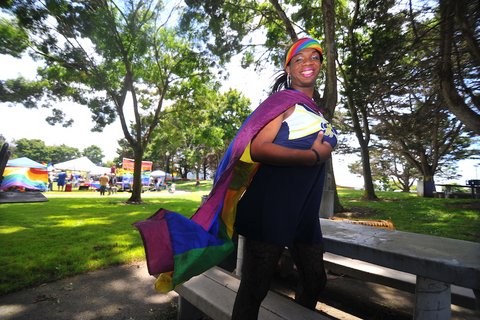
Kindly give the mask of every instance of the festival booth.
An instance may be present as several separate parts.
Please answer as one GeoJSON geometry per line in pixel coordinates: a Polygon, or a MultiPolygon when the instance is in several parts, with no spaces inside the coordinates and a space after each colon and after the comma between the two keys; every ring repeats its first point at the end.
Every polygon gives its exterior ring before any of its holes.
{"type": "Polygon", "coordinates": [[[47,191],[48,179],[48,175],[47,166],[34,161],[26,157],[14,159],[8,161],[3,174],[3,180],[0,186],[0,190],[7,191],[47,191]]]}
{"type": "Polygon", "coordinates": [[[94,182],[90,182],[90,177],[103,175],[105,173],[109,173],[110,168],[103,167],[95,165],[88,157],[79,157],[81,158],[74,159],[67,161],[55,164],[54,168],[58,170],[62,170],[67,172],[76,179],[70,182],[70,187],[68,182],[66,186],[66,191],[71,189],[71,185],[72,183],[81,190],[83,189],[88,190],[91,186],[95,189],[99,188],[99,184],[94,182]]]}

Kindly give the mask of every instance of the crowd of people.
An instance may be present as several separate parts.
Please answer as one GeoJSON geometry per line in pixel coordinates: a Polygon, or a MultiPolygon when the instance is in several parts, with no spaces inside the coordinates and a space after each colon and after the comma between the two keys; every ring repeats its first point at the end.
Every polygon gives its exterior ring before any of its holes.
{"type": "MultiPolygon", "coordinates": [[[[88,190],[92,190],[99,191],[100,195],[109,195],[117,193],[119,191],[132,190],[132,175],[129,175],[127,179],[123,176],[117,176],[116,172],[105,173],[101,175],[87,175],[75,173],[68,173],[63,170],[57,173],[53,172],[49,173],[48,180],[48,190],[53,192],[55,182],[57,191],[88,190]]],[[[166,177],[151,177],[148,184],[145,185],[149,191],[158,191],[167,190],[171,192],[175,192],[175,187],[173,183],[168,183],[166,177]]]]}

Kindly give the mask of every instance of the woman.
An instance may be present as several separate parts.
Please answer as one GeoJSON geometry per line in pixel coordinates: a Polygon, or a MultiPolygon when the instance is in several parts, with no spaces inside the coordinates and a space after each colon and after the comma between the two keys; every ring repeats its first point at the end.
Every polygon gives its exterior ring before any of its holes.
{"type": "Polygon", "coordinates": [[[298,102],[291,103],[286,110],[282,112],[262,128],[251,141],[250,148],[251,159],[261,164],[246,191],[237,205],[235,231],[246,238],[241,282],[234,307],[232,319],[257,319],[260,305],[269,290],[272,277],[284,248],[288,246],[299,273],[299,284],[295,297],[296,301],[307,308],[314,309],[319,295],[326,283],[326,276],[323,264],[323,245],[318,213],[322,194],[325,169],[324,163],[331,155],[332,150],[336,143],[335,131],[322,116],[321,111],[313,102],[316,81],[320,72],[324,54],[317,40],[305,37],[295,42],[287,51],[285,58],[284,72],[274,84],[272,92],[277,96],[285,91],[285,96],[298,96],[298,102]]]}

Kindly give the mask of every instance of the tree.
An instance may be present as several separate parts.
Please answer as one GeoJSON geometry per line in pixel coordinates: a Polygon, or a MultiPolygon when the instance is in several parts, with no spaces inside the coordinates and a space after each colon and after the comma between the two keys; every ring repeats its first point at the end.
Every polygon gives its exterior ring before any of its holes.
{"type": "Polygon", "coordinates": [[[375,91],[381,94],[376,96],[369,95],[370,103],[374,102],[369,109],[373,131],[377,139],[376,143],[387,153],[386,158],[393,154],[407,161],[409,166],[414,167],[425,185],[425,196],[433,196],[434,186],[434,177],[437,172],[448,172],[447,167],[453,168],[456,161],[471,156],[473,150],[467,150],[471,143],[471,135],[449,111],[444,100],[439,93],[441,91],[437,73],[430,72],[437,69],[440,61],[436,40],[438,30],[437,26],[437,18],[433,16],[420,15],[425,8],[418,11],[403,11],[406,17],[411,18],[392,30],[402,30],[403,39],[398,38],[390,45],[384,41],[379,41],[376,46],[381,53],[386,45],[391,49],[387,60],[389,64],[381,67],[376,76],[380,79],[375,86],[375,91]],[[402,51],[401,46],[409,49],[402,51]]]}
{"type": "Polygon", "coordinates": [[[180,170],[181,176],[185,178],[188,172],[194,172],[198,179],[201,172],[205,178],[209,172],[213,173],[217,167],[221,156],[250,112],[250,102],[236,90],[230,90],[222,94],[218,94],[218,88],[209,88],[208,85],[200,84],[204,89],[191,90],[192,95],[183,95],[184,99],[173,105],[167,111],[167,115],[162,121],[162,130],[156,131],[151,145],[146,153],[150,159],[154,159],[166,172],[170,171],[168,167],[173,157],[180,170]]]}
{"type": "MultiPolygon", "coordinates": [[[[227,1],[210,0],[201,2],[195,1],[186,1],[188,8],[182,19],[182,26],[186,29],[192,27],[199,30],[198,34],[205,43],[210,43],[211,38],[215,39],[215,45],[208,46],[212,53],[220,57],[220,61],[228,61],[233,53],[242,52],[244,56],[242,62],[245,67],[252,64],[261,70],[263,64],[274,64],[282,67],[284,53],[290,43],[300,37],[307,35],[321,39],[325,33],[326,71],[326,79],[324,83],[324,94],[322,98],[318,93],[313,97],[319,105],[325,107],[327,119],[331,120],[335,110],[337,98],[335,23],[334,0],[314,1],[290,1],[282,6],[278,0],[270,0],[269,3],[247,0],[231,2],[227,1]],[[261,30],[265,40],[260,42],[256,39],[248,35],[254,35],[261,30]]],[[[329,187],[335,192],[335,211],[342,211],[334,185],[329,187]]],[[[331,183],[335,184],[333,178],[331,183]]]]}
{"type": "MultiPolygon", "coordinates": [[[[168,24],[171,13],[165,12],[161,1],[126,0],[122,2],[106,1],[57,0],[39,3],[24,0],[13,3],[9,10],[16,17],[18,24],[29,35],[29,51],[32,56],[43,61],[46,65],[38,71],[38,80],[31,82],[21,79],[3,82],[0,88],[11,96],[6,97],[12,101],[22,103],[26,106],[35,106],[43,104],[51,105],[54,101],[70,100],[90,107],[95,130],[99,131],[118,117],[126,140],[133,151],[135,162],[133,191],[128,203],[141,203],[141,162],[146,148],[150,142],[152,133],[157,127],[161,118],[164,100],[181,98],[170,94],[170,90],[183,86],[191,80],[200,78],[205,82],[209,82],[208,57],[191,45],[187,35],[182,35],[168,24]]],[[[54,108],[50,123],[64,123],[64,112],[54,108]]]]}
{"type": "Polygon", "coordinates": [[[12,158],[27,157],[35,161],[40,162],[53,163],[53,164],[70,160],[81,156],[81,152],[76,148],[64,145],[56,146],[47,146],[41,139],[31,139],[21,138],[13,142],[13,148],[12,158]]]}
{"type": "Polygon", "coordinates": [[[480,80],[478,76],[480,72],[480,41],[478,34],[480,11],[480,5],[477,1],[455,0],[439,0],[440,22],[439,52],[440,60],[438,72],[441,93],[450,111],[463,122],[468,129],[480,135],[480,99],[479,95],[480,85],[480,80]]]}
{"type": "Polygon", "coordinates": [[[429,197],[433,196],[435,173],[443,167],[450,166],[457,161],[475,153],[476,151],[467,149],[471,142],[468,134],[464,130],[463,124],[457,119],[451,116],[446,108],[442,106],[437,90],[433,87],[429,95],[424,94],[426,90],[422,88],[423,94],[408,105],[399,105],[397,101],[392,101],[392,105],[386,106],[381,118],[375,129],[377,133],[389,141],[387,149],[392,153],[402,155],[410,165],[420,173],[425,184],[425,196],[429,197]]]}
{"type": "Polygon", "coordinates": [[[85,156],[88,157],[92,162],[98,165],[101,165],[102,163],[102,159],[105,157],[101,148],[95,145],[92,145],[85,148],[84,149],[82,153],[84,157],[85,156]]]}
{"type": "MultiPolygon", "coordinates": [[[[405,192],[410,192],[410,188],[419,176],[418,171],[412,166],[399,154],[397,154],[391,150],[384,149],[384,146],[377,145],[370,152],[372,168],[372,173],[373,181],[380,185],[380,189],[387,191],[391,191],[395,187],[405,192]]],[[[361,161],[357,161],[349,165],[350,171],[358,175],[362,175],[363,170],[361,161]]]]}
{"type": "Polygon", "coordinates": [[[47,162],[50,162],[54,164],[67,161],[70,160],[75,159],[81,156],[82,154],[78,148],[67,146],[63,144],[59,146],[48,146],[47,149],[49,156],[49,161],[47,162]]]}
{"type": "Polygon", "coordinates": [[[38,162],[44,162],[50,160],[50,156],[44,141],[37,139],[31,139],[21,138],[13,142],[14,146],[14,150],[10,158],[15,158],[26,157],[38,162]]]}
{"type": "Polygon", "coordinates": [[[405,50],[405,37],[403,33],[405,22],[403,11],[395,7],[395,1],[370,1],[354,0],[352,5],[342,8],[340,17],[340,30],[339,38],[343,39],[339,50],[342,62],[339,66],[343,90],[342,95],[342,101],[347,110],[347,117],[343,118],[349,123],[349,131],[354,133],[357,139],[362,162],[364,185],[364,198],[372,200],[377,199],[372,177],[372,166],[370,162],[370,148],[376,135],[372,131],[373,111],[377,105],[381,103],[382,99],[388,92],[388,87],[393,86],[396,79],[403,76],[401,72],[405,69],[398,67],[405,50]],[[352,8],[350,13],[347,8],[352,8]],[[394,9],[400,11],[395,13],[394,9]]]}

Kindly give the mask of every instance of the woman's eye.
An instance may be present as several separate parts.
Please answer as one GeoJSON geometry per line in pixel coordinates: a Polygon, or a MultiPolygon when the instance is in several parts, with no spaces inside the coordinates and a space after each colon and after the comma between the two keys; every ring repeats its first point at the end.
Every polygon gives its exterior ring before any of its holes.
{"type": "Polygon", "coordinates": [[[299,56],[298,56],[294,58],[294,62],[299,62],[303,61],[303,57],[299,56]]]}

